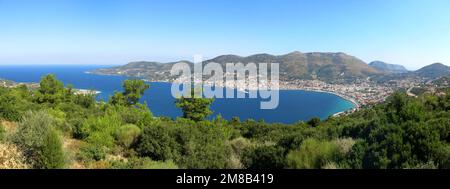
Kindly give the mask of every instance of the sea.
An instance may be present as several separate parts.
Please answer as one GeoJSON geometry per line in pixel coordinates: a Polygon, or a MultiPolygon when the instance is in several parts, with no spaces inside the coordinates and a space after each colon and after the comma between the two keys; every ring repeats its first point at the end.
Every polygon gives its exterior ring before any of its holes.
{"type": "MultiPolygon", "coordinates": [[[[333,114],[354,108],[354,104],[336,95],[329,93],[298,90],[279,90],[279,105],[276,109],[266,110],[260,109],[260,102],[268,100],[257,98],[256,99],[246,98],[241,99],[235,98],[231,99],[227,98],[215,99],[211,107],[214,113],[210,118],[211,119],[219,115],[226,119],[230,119],[234,117],[238,117],[242,120],[252,119],[258,121],[263,120],[269,123],[282,123],[289,124],[301,121],[306,121],[314,117],[325,119],[333,114]]],[[[111,67],[103,65],[100,66],[96,65],[0,65],[0,78],[20,82],[39,82],[42,76],[49,74],[55,74],[57,78],[66,84],[71,84],[78,89],[86,89],[100,91],[96,98],[100,101],[106,101],[113,93],[122,91],[122,82],[129,78],[122,76],[112,76],[96,75],[85,73],[88,71],[100,68],[111,67]]],[[[162,82],[149,82],[150,87],[145,93],[140,102],[146,102],[154,116],[164,116],[174,118],[181,116],[182,112],[174,104],[175,99],[171,94],[171,84],[162,82]]]]}

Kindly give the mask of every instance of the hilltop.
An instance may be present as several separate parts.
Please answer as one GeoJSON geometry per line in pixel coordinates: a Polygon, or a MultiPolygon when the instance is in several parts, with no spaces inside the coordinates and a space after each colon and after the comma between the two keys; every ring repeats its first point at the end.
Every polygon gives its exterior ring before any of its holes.
{"type": "Polygon", "coordinates": [[[449,76],[450,74],[450,67],[445,65],[441,63],[436,63],[429,65],[422,68],[414,72],[413,75],[421,77],[430,78],[438,78],[444,76],[449,76]]]}
{"type": "MultiPolygon", "coordinates": [[[[215,62],[224,65],[227,63],[280,63],[280,80],[307,79],[315,79],[329,82],[346,81],[358,79],[365,79],[373,75],[381,74],[383,73],[371,67],[363,61],[353,56],[348,55],[344,53],[322,53],[318,52],[306,53],[305,54],[297,51],[283,55],[257,54],[245,57],[234,55],[222,55],[212,59],[204,61],[203,63],[215,62]]],[[[170,80],[170,70],[173,64],[178,62],[167,63],[151,62],[142,61],[140,62],[132,62],[123,66],[94,70],[90,72],[94,74],[121,75],[144,78],[150,80],[170,80]]],[[[193,65],[188,61],[177,61],[187,63],[193,65]]]]}

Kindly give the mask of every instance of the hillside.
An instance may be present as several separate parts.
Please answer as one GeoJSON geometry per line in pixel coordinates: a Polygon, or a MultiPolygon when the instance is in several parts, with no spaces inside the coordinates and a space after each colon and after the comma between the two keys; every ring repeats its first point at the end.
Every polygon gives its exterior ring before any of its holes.
{"type": "Polygon", "coordinates": [[[407,73],[408,71],[404,66],[395,64],[391,64],[380,61],[374,61],[370,63],[369,62],[369,66],[374,68],[382,72],[391,73],[407,73]]]}
{"type": "MultiPolygon", "coordinates": [[[[203,62],[205,63],[214,62],[224,65],[228,63],[278,63],[280,64],[280,80],[305,79],[316,79],[329,82],[348,81],[359,79],[364,79],[373,75],[380,74],[381,72],[369,66],[361,60],[355,57],[342,53],[321,53],[317,52],[311,53],[302,53],[298,51],[283,55],[258,54],[245,57],[234,55],[223,55],[203,62]]],[[[140,62],[133,62],[126,65],[117,67],[94,70],[89,73],[96,74],[123,75],[137,77],[142,77],[151,80],[169,79],[170,69],[174,63],[140,62]]]]}
{"type": "Polygon", "coordinates": [[[422,68],[412,73],[416,76],[428,78],[438,78],[444,76],[450,76],[450,67],[445,65],[441,63],[436,63],[429,65],[422,68]]]}

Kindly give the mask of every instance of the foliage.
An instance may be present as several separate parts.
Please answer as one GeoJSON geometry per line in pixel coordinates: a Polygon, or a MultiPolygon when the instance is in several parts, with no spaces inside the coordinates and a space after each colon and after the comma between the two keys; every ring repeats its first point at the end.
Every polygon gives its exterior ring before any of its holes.
{"type": "Polygon", "coordinates": [[[111,164],[111,168],[122,169],[177,169],[178,167],[174,162],[170,160],[168,161],[154,161],[149,158],[143,157],[145,158],[132,158],[127,161],[112,161],[111,164]]]}
{"type": "Polygon", "coordinates": [[[116,92],[110,99],[110,103],[116,105],[134,105],[138,103],[140,98],[144,93],[150,86],[147,84],[142,80],[136,80],[138,79],[134,80],[125,80],[123,83],[124,92],[120,93],[116,92]]]}
{"type": "Polygon", "coordinates": [[[40,86],[36,94],[36,101],[39,103],[46,103],[55,104],[60,102],[64,96],[64,86],[62,82],[56,79],[56,75],[50,74],[43,77],[40,82],[40,86]]]}
{"type": "Polygon", "coordinates": [[[244,155],[244,159],[243,163],[246,168],[253,169],[281,169],[285,167],[286,161],[285,163],[284,151],[282,148],[275,146],[259,146],[257,147],[256,147],[246,151],[244,155]]]}
{"type": "Polygon", "coordinates": [[[340,154],[338,146],[334,143],[330,142],[319,141],[315,139],[306,139],[301,145],[299,149],[290,151],[286,157],[287,161],[287,165],[289,168],[302,169],[318,169],[323,167],[331,162],[335,162],[340,154]]]}
{"type": "Polygon", "coordinates": [[[64,157],[61,144],[60,139],[55,129],[55,120],[49,115],[43,111],[38,112],[27,112],[24,116],[22,120],[19,124],[16,132],[13,137],[13,141],[25,151],[25,155],[30,163],[36,168],[61,168],[64,164],[64,157]]]}
{"type": "Polygon", "coordinates": [[[117,143],[126,148],[130,148],[132,145],[136,143],[141,132],[140,128],[135,125],[131,124],[127,124],[120,127],[116,133],[116,137],[117,143]]]}
{"type": "Polygon", "coordinates": [[[307,123],[311,126],[313,127],[317,127],[320,123],[321,122],[320,118],[315,117],[315,118],[310,119],[307,123]]]}
{"type": "Polygon", "coordinates": [[[6,133],[5,129],[2,123],[0,121],[0,142],[2,142],[4,140],[6,133]]]}
{"type": "Polygon", "coordinates": [[[170,135],[170,130],[163,127],[159,125],[155,125],[153,126],[149,126],[144,128],[137,147],[137,151],[141,156],[145,156],[149,157],[154,160],[160,160],[164,161],[178,157],[177,143],[170,135]]]}
{"type": "Polygon", "coordinates": [[[40,153],[41,159],[40,157],[40,162],[41,168],[52,169],[59,168],[63,168],[65,163],[65,159],[60,136],[58,134],[55,130],[52,130],[45,136],[43,145],[40,153]]]}
{"type": "Polygon", "coordinates": [[[183,112],[183,117],[195,121],[201,121],[205,119],[208,116],[212,114],[212,112],[210,109],[210,105],[213,103],[214,99],[203,98],[198,94],[194,94],[195,90],[191,90],[191,95],[190,97],[186,97],[182,96],[182,97],[176,99],[176,106],[182,110],[183,112]]]}

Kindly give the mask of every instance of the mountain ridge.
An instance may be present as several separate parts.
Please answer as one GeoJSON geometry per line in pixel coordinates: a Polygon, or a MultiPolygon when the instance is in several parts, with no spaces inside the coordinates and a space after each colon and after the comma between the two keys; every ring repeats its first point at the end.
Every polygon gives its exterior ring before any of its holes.
{"type": "Polygon", "coordinates": [[[376,60],[378,61],[373,61],[369,63],[369,67],[370,66],[380,71],[390,73],[407,73],[408,71],[404,66],[397,64],[392,64],[376,60]]]}
{"type": "MultiPolygon", "coordinates": [[[[294,51],[289,53],[281,55],[275,55],[264,53],[255,54],[247,56],[242,56],[230,54],[223,55],[201,62],[205,64],[212,62],[219,63],[224,69],[226,63],[241,63],[245,64],[252,63],[279,63],[280,67],[280,80],[286,81],[300,79],[315,80],[319,80],[332,83],[345,83],[357,80],[365,80],[372,77],[380,78],[386,76],[394,76],[397,78],[419,76],[434,78],[444,75],[448,75],[450,71],[445,71],[449,67],[440,63],[430,67],[425,67],[415,71],[405,72],[396,72],[389,69],[388,70],[378,69],[374,68],[373,61],[371,66],[360,59],[342,52],[313,52],[303,53],[298,51],[294,51]]],[[[152,61],[141,61],[131,62],[125,65],[108,68],[104,68],[91,71],[88,73],[110,75],[121,75],[144,78],[151,81],[169,81],[173,79],[170,75],[170,71],[173,65],[180,62],[186,63],[192,68],[194,63],[185,60],[175,61],[176,62],[163,63],[152,61]]],[[[397,69],[405,68],[400,65],[381,63],[388,65],[393,65],[397,69]]]]}

